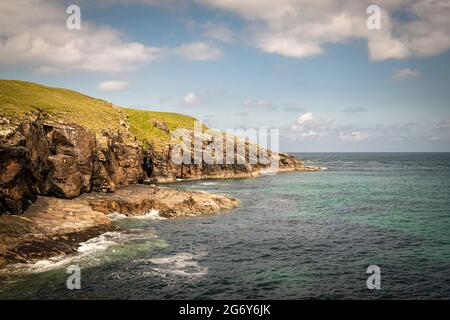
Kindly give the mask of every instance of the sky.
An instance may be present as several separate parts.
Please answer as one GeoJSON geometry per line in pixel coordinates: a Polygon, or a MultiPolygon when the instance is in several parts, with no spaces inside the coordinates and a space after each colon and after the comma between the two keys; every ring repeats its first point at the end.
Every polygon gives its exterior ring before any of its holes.
{"type": "Polygon", "coordinates": [[[0,78],[23,80],[72,89],[126,107],[191,114],[216,129],[251,128],[275,128],[280,130],[280,146],[283,151],[298,152],[437,152],[450,150],[450,1],[446,0],[296,0],[109,0],[91,1],[1,0],[0,5],[0,78]],[[66,22],[73,12],[65,12],[70,5],[77,5],[81,11],[80,29],[69,29],[66,22]],[[367,20],[376,17],[366,9],[375,3],[380,10],[380,28],[368,29],[367,20]]]}

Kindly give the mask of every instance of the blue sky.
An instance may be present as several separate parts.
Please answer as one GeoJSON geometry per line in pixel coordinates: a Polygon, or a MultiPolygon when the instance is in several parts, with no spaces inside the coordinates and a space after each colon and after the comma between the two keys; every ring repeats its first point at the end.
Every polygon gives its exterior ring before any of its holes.
{"type": "Polygon", "coordinates": [[[424,7],[420,1],[379,1],[386,24],[378,34],[369,32],[363,24],[367,18],[364,4],[355,5],[345,1],[325,1],[316,9],[318,1],[274,1],[270,7],[270,1],[199,0],[190,2],[166,1],[104,1],[94,4],[83,1],[2,1],[0,13],[0,78],[28,80],[53,86],[64,87],[109,100],[121,106],[192,114],[218,129],[271,127],[280,128],[282,149],[286,151],[450,151],[450,29],[443,18],[450,20],[450,8],[438,0],[435,8],[424,7]],[[81,30],[66,30],[67,4],[78,4],[81,9],[81,30]],[[414,22],[402,17],[401,12],[412,12],[414,22]],[[24,8],[29,7],[30,13],[14,7],[24,8]],[[330,22],[329,16],[339,17],[330,22]]]}

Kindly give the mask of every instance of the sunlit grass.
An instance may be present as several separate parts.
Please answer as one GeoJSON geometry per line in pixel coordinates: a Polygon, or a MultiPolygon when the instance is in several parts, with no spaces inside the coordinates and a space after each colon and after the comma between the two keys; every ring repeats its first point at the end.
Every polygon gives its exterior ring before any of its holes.
{"type": "Polygon", "coordinates": [[[127,109],[116,106],[104,100],[94,98],[71,90],[50,87],[34,83],[12,80],[0,80],[0,116],[19,122],[34,116],[38,116],[44,120],[49,120],[81,126],[92,132],[97,134],[104,130],[125,131],[124,121],[128,123],[131,131],[141,145],[152,144],[156,149],[160,149],[167,145],[171,134],[154,126],[154,121],[164,122],[170,131],[180,128],[193,129],[195,118],[181,114],[127,109]],[[125,119],[128,114],[129,120],[125,119]]]}

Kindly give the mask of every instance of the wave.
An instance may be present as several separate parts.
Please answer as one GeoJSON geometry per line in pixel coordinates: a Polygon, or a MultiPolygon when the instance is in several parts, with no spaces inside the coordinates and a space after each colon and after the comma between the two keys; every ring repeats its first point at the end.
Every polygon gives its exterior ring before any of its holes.
{"type": "Polygon", "coordinates": [[[152,209],[150,211],[143,215],[141,215],[130,217],[128,218],[139,219],[146,219],[163,220],[167,220],[167,218],[161,216],[158,210],[152,209]]]}
{"type": "Polygon", "coordinates": [[[152,275],[157,274],[163,277],[170,275],[191,278],[199,278],[205,276],[208,272],[208,267],[202,267],[196,260],[206,255],[206,252],[202,252],[195,254],[187,252],[182,252],[174,255],[158,258],[153,258],[147,260],[152,266],[147,274],[151,274],[152,275]]]}
{"type": "Polygon", "coordinates": [[[123,235],[119,232],[108,232],[96,237],[88,240],[88,241],[80,243],[77,252],[82,253],[89,253],[93,251],[104,250],[109,247],[118,243],[120,238],[123,235]]]}
{"type": "Polygon", "coordinates": [[[113,247],[121,248],[121,246],[126,249],[123,245],[131,244],[136,242],[143,243],[151,239],[156,239],[156,236],[147,232],[143,233],[142,230],[131,230],[125,233],[119,232],[107,232],[79,244],[76,254],[61,255],[28,263],[19,263],[8,265],[0,272],[10,275],[15,274],[40,273],[60,268],[66,267],[70,265],[79,265],[84,267],[89,266],[94,266],[102,264],[106,260],[121,258],[120,257],[122,249],[109,252],[107,249],[113,247]]]}
{"type": "Polygon", "coordinates": [[[161,216],[158,210],[152,209],[151,210],[144,214],[143,215],[127,216],[123,214],[115,212],[110,213],[107,215],[111,220],[116,221],[114,220],[131,219],[145,219],[162,220],[166,220],[167,218],[161,216]]]}
{"type": "Polygon", "coordinates": [[[118,213],[119,212],[112,212],[108,214],[107,213],[107,217],[114,221],[117,220],[128,218],[126,215],[118,213]]]}
{"type": "Polygon", "coordinates": [[[200,184],[200,185],[207,186],[213,186],[219,184],[216,182],[203,182],[201,183],[200,184]]]}

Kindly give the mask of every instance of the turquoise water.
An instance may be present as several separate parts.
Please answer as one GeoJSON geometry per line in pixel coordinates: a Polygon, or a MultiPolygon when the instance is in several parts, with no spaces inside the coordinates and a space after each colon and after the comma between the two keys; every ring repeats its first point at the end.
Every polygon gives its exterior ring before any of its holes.
{"type": "Polygon", "coordinates": [[[24,298],[93,299],[97,298],[174,299],[266,298],[271,299],[307,299],[450,298],[450,154],[403,154],[301,154],[308,164],[319,165],[329,169],[321,172],[288,173],[254,179],[198,181],[176,183],[173,187],[227,194],[240,198],[240,207],[213,216],[185,218],[172,221],[150,218],[117,220],[116,223],[129,229],[127,233],[106,235],[83,245],[80,255],[60,260],[45,261],[33,266],[18,266],[0,282],[0,298],[24,298]],[[80,265],[82,290],[66,290],[66,267],[71,264],[80,265]],[[381,290],[368,290],[366,286],[366,267],[377,264],[381,269],[381,290]]]}

